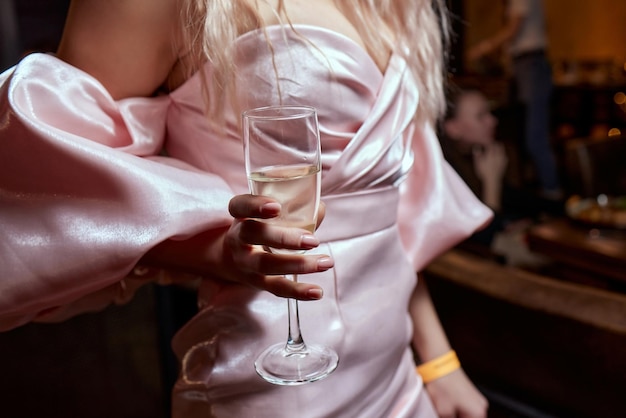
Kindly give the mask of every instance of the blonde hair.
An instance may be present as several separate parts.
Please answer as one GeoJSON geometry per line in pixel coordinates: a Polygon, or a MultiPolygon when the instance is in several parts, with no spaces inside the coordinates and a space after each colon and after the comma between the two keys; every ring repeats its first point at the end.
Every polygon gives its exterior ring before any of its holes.
{"type": "MultiPolygon", "coordinates": [[[[444,89],[445,49],[448,37],[448,23],[444,0],[335,0],[336,6],[354,26],[363,40],[369,53],[374,55],[374,51],[393,50],[404,56],[420,90],[420,104],[416,118],[434,121],[442,116],[446,110],[444,89]],[[376,29],[385,26],[391,29],[393,38],[376,29]]],[[[243,33],[263,27],[262,20],[256,10],[244,0],[181,0],[184,6],[181,18],[183,23],[183,41],[187,48],[186,67],[188,77],[208,59],[213,69],[207,84],[216,89],[219,97],[223,97],[234,78],[234,63],[228,47],[243,33]]],[[[221,108],[220,103],[208,103],[208,114],[216,114],[221,108]]],[[[277,13],[283,9],[283,0],[279,0],[277,13]]]]}

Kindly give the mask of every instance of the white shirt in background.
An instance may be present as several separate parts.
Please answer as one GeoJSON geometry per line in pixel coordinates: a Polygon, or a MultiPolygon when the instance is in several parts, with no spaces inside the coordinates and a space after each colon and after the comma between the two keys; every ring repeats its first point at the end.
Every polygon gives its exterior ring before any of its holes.
{"type": "Polygon", "coordinates": [[[545,50],[547,46],[547,38],[545,26],[545,18],[543,0],[508,0],[507,13],[509,18],[516,16],[523,16],[522,25],[516,36],[512,40],[510,47],[510,54],[514,57],[526,53],[536,51],[545,50]]]}

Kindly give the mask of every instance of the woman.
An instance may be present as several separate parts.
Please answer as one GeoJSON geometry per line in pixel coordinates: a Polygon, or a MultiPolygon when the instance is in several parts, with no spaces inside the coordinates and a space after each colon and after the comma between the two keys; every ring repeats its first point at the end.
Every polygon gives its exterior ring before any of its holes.
{"type": "MultiPolygon", "coordinates": [[[[513,187],[507,183],[505,176],[508,161],[504,144],[496,139],[495,131],[498,121],[491,111],[489,101],[480,90],[469,87],[459,87],[451,90],[448,96],[448,109],[441,125],[440,141],[445,158],[476,195],[496,213],[489,225],[471,236],[469,240],[493,249],[499,235],[504,231],[509,235],[523,231],[541,212],[541,206],[534,195],[523,189],[513,187]]],[[[526,252],[524,245],[515,249],[515,253],[526,252]]]]}
{"type": "Polygon", "coordinates": [[[502,214],[504,179],[506,167],[508,162],[503,144],[495,140],[495,129],[498,121],[491,112],[489,102],[481,91],[470,88],[460,88],[452,91],[448,99],[448,109],[444,118],[440,140],[445,158],[477,196],[496,213],[488,225],[471,236],[468,241],[479,245],[483,248],[493,249],[494,239],[507,228],[507,216],[502,214]]]}
{"type": "MultiPolygon", "coordinates": [[[[4,105],[2,135],[9,148],[0,158],[6,207],[0,214],[8,232],[5,288],[0,297],[0,313],[5,329],[30,320],[55,320],[129,298],[136,287],[154,278],[137,264],[200,275],[199,312],[177,335],[173,344],[183,369],[173,395],[174,417],[290,416],[333,417],[436,416],[415,370],[410,342],[426,363],[451,351],[422,280],[416,281],[415,271],[488,220],[490,214],[443,161],[431,125],[441,106],[441,48],[437,16],[429,1],[379,3],[287,0],[278,2],[141,0],[123,1],[84,0],[73,2],[57,58],[39,55],[26,58],[6,77],[1,92],[4,105]],[[311,105],[318,108],[323,145],[323,196],[327,214],[315,237],[305,231],[272,227],[252,219],[275,217],[281,209],[268,198],[247,196],[239,122],[240,110],[277,103],[311,105]],[[294,387],[277,387],[255,376],[253,360],[267,345],[284,339],[285,302],[260,288],[281,296],[312,300],[323,300],[300,305],[307,339],[332,346],[340,355],[339,369],[321,382],[294,387]],[[259,245],[310,249],[309,255],[274,255],[259,250],[259,245]],[[288,273],[309,273],[306,284],[293,284],[279,276],[288,273]]],[[[485,416],[486,402],[460,368],[452,367],[446,375],[433,374],[427,389],[440,416],[485,416]]]]}
{"type": "Polygon", "coordinates": [[[440,140],[445,157],[477,196],[492,209],[497,212],[502,209],[502,191],[507,163],[507,158],[503,144],[495,140],[495,129],[498,121],[491,112],[489,103],[484,95],[480,91],[473,89],[459,89],[448,97],[449,106],[442,125],[442,133],[440,140]]]}

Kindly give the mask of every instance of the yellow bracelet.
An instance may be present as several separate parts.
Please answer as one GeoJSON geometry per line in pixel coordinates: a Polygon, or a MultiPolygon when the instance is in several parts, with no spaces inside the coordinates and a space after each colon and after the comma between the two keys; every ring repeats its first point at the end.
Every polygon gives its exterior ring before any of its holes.
{"type": "Polygon", "coordinates": [[[450,351],[417,367],[416,368],[417,373],[421,376],[424,383],[428,383],[446,375],[460,368],[460,363],[454,350],[450,350],[450,351]]]}

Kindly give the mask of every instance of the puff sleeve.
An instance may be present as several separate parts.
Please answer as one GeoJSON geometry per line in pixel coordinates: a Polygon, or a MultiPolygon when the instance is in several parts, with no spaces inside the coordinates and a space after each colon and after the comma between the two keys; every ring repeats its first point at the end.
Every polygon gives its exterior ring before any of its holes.
{"type": "Polygon", "coordinates": [[[8,329],[37,318],[40,313],[67,304],[109,287],[126,276],[145,252],[158,243],[170,238],[181,239],[207,229],[224,226],[231,221],[226,208],[232,192],[221,178],[198,170],[180,161],[159,155],[166,137],[166,117],[170,100],[168,96],[114,100],[97,80],[51,55],[32,54],[0,76],[0,329],[8,329]]]}
{"type": "Polygon", "coordinates": [[[413,166],[406,179],[402,184],[398,218],[401,236],[408,255],[416,271],[420,271],[433,259],[471,235],[475,231],[486,225],[493,215],[492,211],[479,200],[444,159],[436,134],[431,125],[426,123],[420,127],[416,127],[411,144],[411,150],[413,154],[413,166]]]}

